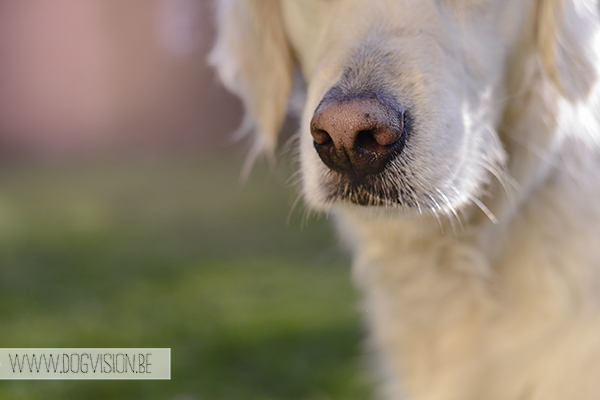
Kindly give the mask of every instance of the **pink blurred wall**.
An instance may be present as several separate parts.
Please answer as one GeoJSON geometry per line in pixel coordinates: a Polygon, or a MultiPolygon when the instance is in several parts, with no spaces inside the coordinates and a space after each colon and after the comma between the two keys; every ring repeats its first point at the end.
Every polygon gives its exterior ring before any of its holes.
{"type": "Polygon", "coordinates": [[[240,104],[217,84],[214,74],[206,65],[206,55],[213,40],[211,2],[207,0],[1,0],[0,5],[0,153],[4,156],[69,157],[116,151],[137,153],[175,151],[203,151],[224,147],[228,142],[228,137],[240,122],[240,104]]]}

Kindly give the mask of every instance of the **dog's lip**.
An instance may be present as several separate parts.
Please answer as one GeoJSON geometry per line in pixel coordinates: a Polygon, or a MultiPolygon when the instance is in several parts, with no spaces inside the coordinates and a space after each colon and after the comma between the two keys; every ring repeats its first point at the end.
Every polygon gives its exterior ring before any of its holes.
{"type": "Polygon", "coordinates": [[[351,175],[345,174],[330,170],[327,178],[323,185],[328,203],[350,203],[364,207],[391,207],[399,205],[408,205],[412,204],[409,197],[402,193],[402,190],[394,186],[385,185],[386,179],[385,172],[373,175],[366,176],[361,179],[351,175]]]}

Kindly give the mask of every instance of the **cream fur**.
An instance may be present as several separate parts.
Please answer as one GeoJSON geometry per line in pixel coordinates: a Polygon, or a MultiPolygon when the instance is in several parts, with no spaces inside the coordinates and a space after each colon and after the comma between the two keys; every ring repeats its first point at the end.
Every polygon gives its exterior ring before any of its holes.
{"type": "Polygon", "coordinates": [[[243,97],[260,142],[272,150],[291,86],[294,57],[306,83],[306,101],[299,135],[304,197],[311,208],[334,214],[345,242],[354,254],[354,279],[365,295],[363,307],[372,335],[370,342],[378,355],[384,398],[412,400],[600,400],[600,87],[598,83],[600,43],[600,4],[595,0],[225,0],[220,2],[219,36],[211,58],[227,85],[243,97]],[[338,81],[348,66],[355,70],[360,81],[378,80],[415,114],[415,126],[404,151],[386,173],[392,185],[409,186],[408,198],[377,207],[358,206],[346,200],[328,200],[323,187],[333,181],[313,147],[308,124],[322,96],[338,81]]]}

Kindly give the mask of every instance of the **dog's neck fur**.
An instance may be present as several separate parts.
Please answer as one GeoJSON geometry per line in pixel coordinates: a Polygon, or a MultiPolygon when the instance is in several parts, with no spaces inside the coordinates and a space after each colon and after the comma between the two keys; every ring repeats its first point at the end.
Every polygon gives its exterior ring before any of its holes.
{"type": "MultiPolygon", "coordinates": [[[[543,81],[511,108],[510,104],[499,129],[509,154],[507,168],[520,185],[513,196],[508,196],[498,184],[490,187],[491,196],[486,200],[498,221],[495,225],[474,205],[463,210],[463,226],[459,229],[432,216],[379,218],[354,212],[338,212],[339,225],[355,255],[354,266],[355,281],[365,292],[364,310],[374,330],[373,341],[376,347],[400,354],[379,354],[388,367],[384,373],[401,376],[402,388],[390,387],[393,399],[400,392],[410,393],[409,399],[453,399],[478,398],[480,394],[462,392],[466,388],[481,390],[487,400],[515,398],[529,390],[540,398],[569,398],[569,392],[560,386],[560,373],[572,359],[583,366],[585,357],[592,359],[600,355],[589,325],[597,326],[600,283],[593,272],[600,260],[595,249],[599,243],[600,207],[595,204],[599,194],[597,187],[587,187],[585,182],[598,182],[600,166],[597,158],[583,138],[577,136],[578,122],[576,107],[544,92],[553,88],[543,81]],[[548,371],[545,378],[536,377],[541,386],[528,389],[529,371],[548,371]],[[502,377],[516,376],[514,368],[522,368],[522,382],[512,382],[508,388],[502,377]],[[524,143],[518,138],[532,138],[525,131],[545,132],[536,143],[524,143]],[[576,343],[586,353],[569,355],[569,343],[576,343]],[[564,341],[554,343],[554,333],[560,330],[564,341]],[[529,162],[545,167],[530,168],[529,162]],[[545,363],[543,367],[531,363],[545,363]]],[[[579,372],[582,384],[599,381],[579,372]]],[[[591,393],[600,393],[600,387],[590,388],[591,393]]]]}

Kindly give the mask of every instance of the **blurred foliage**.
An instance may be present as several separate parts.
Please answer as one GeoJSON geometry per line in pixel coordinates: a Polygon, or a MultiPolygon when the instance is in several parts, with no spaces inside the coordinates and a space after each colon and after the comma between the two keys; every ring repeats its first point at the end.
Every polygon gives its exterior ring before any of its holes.
{"type": "Polygon", "coordinates": [[[3,166],[0,176],[0,347],[168,347],[172,350],[171,381],[0,381],[0,399],[170,399],[174,400],[251,399],[366,399],[371,391],[362,367],[361,344],[364,335],[356,308],[358,298],[349,281],[349,259],[341,253],[328,221],[305,217],[301,205],[290,211],[298,193],[285,182],[292,168],[278,167],[277,173],[258,166],[247,183],[239,184],[240,161],[231,157],[214,155],[197,159],[91,162],[67,166],[3,166]]]}

